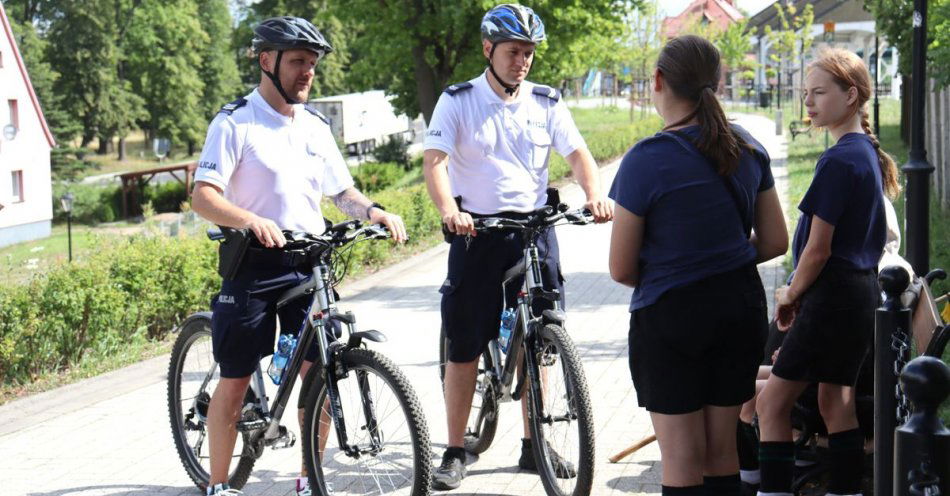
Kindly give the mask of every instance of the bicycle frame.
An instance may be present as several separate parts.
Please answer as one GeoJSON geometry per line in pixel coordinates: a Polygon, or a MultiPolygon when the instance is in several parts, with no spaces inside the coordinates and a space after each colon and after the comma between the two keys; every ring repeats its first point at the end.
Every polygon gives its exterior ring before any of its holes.
{"type": "MultiPolygon", "coordinates": [[[[346,371],[337,366],[335,351],[346,346],[339,341],[329,342],[326,335],[329,320],[336,320],[346,324],[348,340],[367,333],[357,333],[353,314],[349,312],[342,314],[338,312],[331,282],[330,247],[322,248],[324,252],[317,254],[310,280],[290,290],[278,301],[277,308],[312,291],[312,296],[306,318],[297,333],[297,345],[285,369],[271,408],[268,408],[263,373],[259,364],[253,374],[250,386],[263,417],[260,421],[243,428],[252,432],[246,448],[252,450],[262,441],[269,446],[282,438],[280,422],[305,359],[305,354],[316,338],[318,348],[318,361],[312,366],[318,366],[327,386],[331,417],[341,449],[349,456],[357,457],[361,454],[358,448],[349,445],[336,381],[346,375],[346,371]],[[301,294],[292,294],[296,290],[301,294]]],[[[356,371],[363,407],[373,446],[368,452],[378,452],[381,444],[375,412],[370,397],[366,372],[356,371]]],[[[217,368],[215,362],[202,383],[201,391],[207,386],[217,368]]],[[[378,340],[374,336],[366,335],[370,340],[378,340]]]]}

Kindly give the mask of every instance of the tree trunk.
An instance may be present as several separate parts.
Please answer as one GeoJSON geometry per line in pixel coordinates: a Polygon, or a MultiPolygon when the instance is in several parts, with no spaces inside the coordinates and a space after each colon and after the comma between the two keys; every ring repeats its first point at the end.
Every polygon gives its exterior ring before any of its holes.
{"type": "Polygon", "coordinates": [[[196,145],[194,141],[189,140],[187,144],[188,154],[189,156],[193,156],[195,153],[195,145],[196,145]]]}
{"type": "Polygon", "coordinates": [[[125,161],[127,156],[126,151],[126,137],[120,137],[118,144],[118,161],[125,161]]]}
{"type": "Polygon", "coordinates": [[[912,77],[901,75],[901,108],[900,131],[900,136],[903,143],[910,146],[910,125],[912,102],[912,94],[911,89],[912,81],[912,77]]]}
{"type": "Polygon", "coordinates": [[[444,83],[449,75],[438,75],[439,81],[436,80],[437,77],[434,70],[428,64],[425,59],[425,48],[422,40],[417,40],[416,44],[412,47],[412,53],[414,65],[414,70],[419,106],[427,126],[430,121],[439,95],[437,88],[440,88],[439,82],[444,83]]]}
{"type": "Polygon", "coordinates": [[[98,144],[97,155],[104,155],[108,154],[111,138],[108,138],[100,136],[98,139],[98,144]]]}

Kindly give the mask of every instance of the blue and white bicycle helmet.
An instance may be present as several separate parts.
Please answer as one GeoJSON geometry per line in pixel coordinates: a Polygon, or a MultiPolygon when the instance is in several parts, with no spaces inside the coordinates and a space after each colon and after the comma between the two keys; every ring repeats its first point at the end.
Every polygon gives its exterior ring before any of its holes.
{"type": "Polygon", "coordinates": [[[481,28],[482,38],[494,43],[509,41],[522,41],[537,44],[546,39],[545,29],[542,20],[531,8],[516,4],[501,4],[489,10],[482,19],[481,28]]]}

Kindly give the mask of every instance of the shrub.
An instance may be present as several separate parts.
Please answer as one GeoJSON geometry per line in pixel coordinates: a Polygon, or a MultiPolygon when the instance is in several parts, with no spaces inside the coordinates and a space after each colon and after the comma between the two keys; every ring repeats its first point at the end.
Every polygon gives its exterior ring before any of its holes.
{"type": "Polygon", "coordinates": [[[405,174],[405,170],[396,163],[388,163],[366,162],[351,170],[357,189],[364,193],[369,193],[383,190],[391,186],[405,174]]]}
{"type": "Polygon", "coordinates": [[[104,356],[115,353],[134,341],[161,337],[190,313],[207,307],[210,296],[217,288],[216,261],[213,244],[203,240],[137,236],[125,242],[102,242],[103,249],[85,259],[57,266],[25,285],[0,287],[0,384],[19,384],[30,382],[38,373],[61,370],[74,365],[86,355],[104,356]]]}
{"type": "Polygon", "coordinates": [[[373,154],[376,160],[383,163],[388,162],[399,164],[403,169],[407,170],[411,168],[411,164],[408,152],[408,143],[398,135],[392,135],[388,141],[378,146],[373,150],[373,154]]]}
{"type": "Polygon", "coordinates": [[[165,183],[146,186],[140,197],[142,203],[151,202],[154,209],[157,213],[168,212],[175,212],[179,211],[180,205],[189,199],[183,184],[177,181],[170,181],[165,183]]]}
{"type": "Polygon", "coordinates": [[[76,183],[72,184],[60,183],[54,183],[52,200],[54,220],[63,223],[66,219],[66,214],[62,209],[60,198],[68,191],[74,195],[72,214],[72,218],[74,222],[93,225],[103,222],[112,222],[118,217],[117,212],[121,211],[121,194],[120,187],[116,185],[100,185],[76,183]]]}

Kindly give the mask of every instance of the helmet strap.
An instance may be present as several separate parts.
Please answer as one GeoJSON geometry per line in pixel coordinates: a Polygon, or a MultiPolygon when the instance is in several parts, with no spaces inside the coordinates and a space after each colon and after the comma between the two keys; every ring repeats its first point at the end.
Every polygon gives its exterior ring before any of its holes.
{"type": "Polygon", "coordinates": [[[278,92],[285,100],[289,104],[294,105],[303,103],[303,102],[290,98],[283,88],[279,79],[279,68],[284,50],[278,50],[278,51],[274,66],[274,72],[269,72],[261,66],[262,72],[272,81],[278,92]]]}
{"type": "Polygon", "coordinates": [[[518,89],[521,83],[511,86],[504,82],[498,75],[494,69],[492,63],[494,53],[498,43],[493,43],[489,56],[488,60],[488,64],[489,70],[496,80],[504,89],[505,93],[510,96],[514,96],[518,89]]]}

